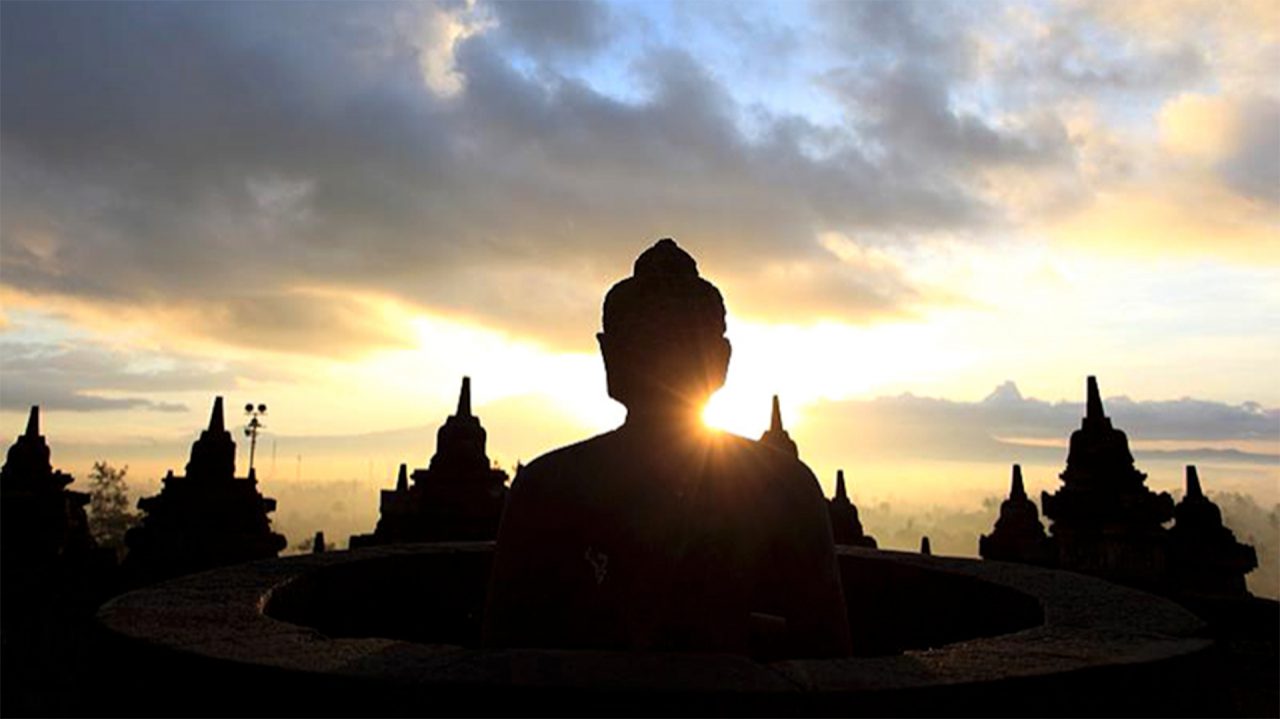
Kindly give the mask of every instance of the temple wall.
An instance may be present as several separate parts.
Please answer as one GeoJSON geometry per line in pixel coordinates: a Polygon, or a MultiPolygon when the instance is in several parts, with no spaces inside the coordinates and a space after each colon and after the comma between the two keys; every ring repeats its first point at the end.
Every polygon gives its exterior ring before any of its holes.
{"type": "Polygon", "coordinates": [[[394,546],[263,561],[194,576],[117,598],[100,611],[99,620],[113,664],[123,668],[120,689],[142,713],[191,712],[192,697],[200,697],[206,713],[307,715],[697,713],[751,715],[809,714],[944,715],[1218,714],[1222,695],[1201,621],[1167,600],[1076,574],[1009,564],[850,548],[839,550],[851,614],[865,657],[759,663],[738,656],[547,650],[486,650],[475,647],[476,609],[483,597],[491,546],[488,542],[394,546]]]}

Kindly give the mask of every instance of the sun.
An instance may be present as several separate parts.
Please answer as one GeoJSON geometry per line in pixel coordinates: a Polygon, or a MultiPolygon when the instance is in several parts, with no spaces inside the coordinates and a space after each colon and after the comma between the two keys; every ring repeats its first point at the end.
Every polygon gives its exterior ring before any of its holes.
{"type": "Polygon", "coordinates": [[[739,391],[727,387],[714,395],[704,408],[701,421],[709,428],[722,430],[749,437],[759,436],[768,426],[770,415],[770,394],[753,391],[739,391]]]}

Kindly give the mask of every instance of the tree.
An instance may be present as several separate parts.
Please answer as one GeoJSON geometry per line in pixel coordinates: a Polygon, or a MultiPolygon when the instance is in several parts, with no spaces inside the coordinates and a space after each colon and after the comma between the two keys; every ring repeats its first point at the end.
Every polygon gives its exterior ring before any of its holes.
{"type": "Polygon", "coordinates": [[[91,532],[100,546],[112,548],[119,554],[124,551],[124,537],[127,530],[139,521],[139,515],[131,511],[126,480],[127,466],[116,469],[106,462],[95,462],[89,476],[90,490],[89,523],[91,532]]]}

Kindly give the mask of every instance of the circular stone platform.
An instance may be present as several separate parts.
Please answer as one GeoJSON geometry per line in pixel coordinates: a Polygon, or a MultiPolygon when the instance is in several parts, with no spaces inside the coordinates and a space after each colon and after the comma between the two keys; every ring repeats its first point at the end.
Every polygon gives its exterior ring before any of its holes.
{"type": "Polygon", "coordinates": [[[253,715],[539,714],[926,715],[1176,715],[1216,713],[1220,691],[1206,684],[1211,645],[1198,618],[1168,600],[1080,575],[1003,563],[841,547],[839,558],[859,656],[848,659],[759,662],[731,655],[542,650],[485,650],[478,647],[479,622],[492,550],[492,543],[447,543],[383,547],[262,561],[195,575],[118,597],[100,609],[98,617],[119,690],[130,713],[253,715]]]}

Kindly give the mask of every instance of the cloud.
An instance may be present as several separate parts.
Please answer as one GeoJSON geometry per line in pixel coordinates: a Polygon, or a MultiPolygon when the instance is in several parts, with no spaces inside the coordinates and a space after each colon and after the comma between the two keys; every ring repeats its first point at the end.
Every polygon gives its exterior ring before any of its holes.
{"type": "Polygon", "coordinates": [[[1252,97],[1244,100],[1237,106],[1237,140],[1232,152],[1222,160],[1218,168],[1227,184],[1242,195],[1268,202],[1273,206],[1280,205],[1280,131],[1280,101],[1273,97],[1252,97]]]}
{"type": "Polygon", "coordinates": [[[104,397],[78,392],[70,392],[60,387],[33,383],[13,384],[6,377],[2,407],[14,411],[37,405],[46,410],[84,412],[127,410],[137,409],[161,412],[187,412],[189,407],[180,403],[157,402],[137,397],[104,397]]]}
{"type": "Polygon", "coordinates": [[[889,264],[857,265],[834,257],[821,238],[839,232],[864,253],[924,243],[938,233],[972,241],[1022,228],[1062,237],[1133,225],[1155,228],[1132,239],[1109,235],[1130,246],[1167,231],[1210,253],[1265,237],[1275,226],[1246,202],[1274,197],[1274,103],[1264,98],[1241,106],[1237,150],[1212,166],[1225,197],[1198,223],[1183,223],[1201,184],[1158,194],[1099,181],[1086,163],[1104,155],[1129,178],[1166,167],[1135,149],[1104,120],[1093,134],[1075,132],[1069,109],[1110,97],[1155,106],[1216,72],[1215,39],[1121,41],[1138,31],[1092,7],[1070,10],[935,3],[835,3],[766,13],[726,5],[706,11],[686,35],[636,19],[643,9],[592,3],[395,5],[375,3],[51,4],[5,4],[0,43],[1,252],[5,286],[42,300],[69,298],[117,311],[144,307],[182,333],[221,343],[332,356],[400,345],[402,327],[369,322],[362,303],[342,296],[387,298],[415,311],[458,316],[562,347],[585,348],[596,325],[600,296],[653,239],[671,234],[695,252],[708,276],[732,288],[744,313],[764,318],[808,313],[855,324],[913,316],[923,307],[957,301],[889,264]],[[733,42],[760,43],[773,67],[749,75],[795,92],[800,101],[764,103],[725,63],[758,47],[704,52],[733,42]],[[1217,242],[1224,228],[1240,242],[1217,242]]]}
{"type": "MultiPolygon", "coordinates": [[[[849,456],[908,456],[918,459],[993,461],[1056,461],[1062,459],[1070,433],[1079,427],[1084,408],[1082,402],[1051,402],[1022,396],[1013,382],[1005,382],[982,401],[968,402],[904,395],[874,399],[820,402],[806,412],[807,451],[828,456],[837,448],[849,456]]],[[[1236,405],[1190,398],[1158,401],[1135,401],[1123,396],[1104,398],[1104,405],[1115,426],[1126,432],[1132,442],[1176,442],[1186,447],[1173,449],[1135,447],[1135,455],[1152,459],[1236,461],[1249,464],[1280,465],[1280,448],[1275,442],[1280,410],[1249,403],[1236,405]],[[1249,450],[1225,449],[1219,445],[1232,442],[1248,448],[1261,443],[1270,449],[1264,453],[1249,450]]]]}
{"type": "Polygon", "coordinates": [[[0,354],[4,367],[0,407],[6,410],[20,411],[31,405],[40,405],[43,409],[85,412],[137,409],[160,412],[187,412],[186,404],[157,399],[156,395],[198,390],[220,390],[237,385],[236,364],[214,363],[177,356],[136,350],[119,350],[88,342],[41,342],[0,339],[0,354]]]}
{"type": "Polygon", "coordinates": [[[1240,0],[1230,3],[1221,3],[1210,0],[1137,0],[1125,3],[1115,3],[1104,0],[1088,0],[1068,5],[1068,13],[1075,21],[1104,32],[1115,32],[1113,45],[1127,50],[1166,47],[1172,44],[1191,44],[1199,47],[1205,64],[1219,86],[1232,92],[1272,87],[1274,83],[1274,63],[1280,50],[1280,7],[1268,0],[1240,0]]]}
{"type": "Polygon", "coordinates": [[[1130,183],[1117,184],[1097,193],[1088,203],[1064,213],[1043,225],[1045,234],[1067,245],[1084,247],[1114,255],[1144,258],[1167,256],[1224,259],[1254,263],[1274,264],[1280,256],[1280,228],[1270,207],[1234,193],[1217,182],[1188,181],[1177,174],[1145,185],[1130,183]]]}
{"type": "Polygon", "coordinates": [[[1217,95],[1183,94],[1167,103],[1160,111],[1161,138],[1164,144],[1174,152],[1198,161],[1216,173],[1222,183],[1244,197],[1264,201],[1272,205],[1280,204],[1280,135],[1275,129],[1280,126],[1280,100],[1265,96],[1231,97],[1217,95]]]}
{"type": "MultiPolygon", "coordinates": [[[[507,29],[438,35],[422,23],[380,6],[330,4],[307,13],[295,5],[6,6],[0,129],[6,160],[0,176],[6,207],[0,230],[9,286],[36,295],[65,295],[103,303],[209,307],[190,328],[226,342],[253,344],[274,338],[308,353],[326,347],[327,323],[347,332],[346,344],[382,342],[383,335],[354,332],[342,302],[292,302],[299,286],[346,287],[388,295],[428,310],[456,314],[559,342],[564,299],[599,293],[657,236],[676,235],[725,278],[745,288],[772,288],[765,265],[835,278],[818,232],[982,226],[992,210],[954,178],[942,180],[874,161],[855,141],[841,140],[799,116],[765,114],[761,133],[747,136],[737,124],[742,108],[698,60],[680,48],[649,48],[634,64],[635,86],[649,89],[639,101],[622,101],[581,80],[549,70],[530,78],[513,65],[512,48],[561,46],[590,53],[607,30],[594,6],[552,4],[547,12],[577,18],[568,26],[553,25],[524,5],[497,6],[492,13],[507,29]],[[443,97],[422,81],[422,53],[448,45],[450,69],[465,81],[456,94],[443,97]],[[478,291],[475,283],[499,278],[516,287],[582,287],[558,292],[478,291]],[[254,330],[274,317],[296,323],[296,333],[282,336],[283,324],[254,330]]],[[[878,279],[846,275],[822,283],[824,296],[799,299],[855,322],[897,313],[912,290],[885,294],[861,285],[878,279]]],[[[979,127],[971,144],[993,142],[979,127]]]]}
{"type": "MultiPolygon", "coordinates": [[[[979,59],[974,40],[979,30],[975,16],[962,5],[947,3],[847,3],[822,6],[823,13],[835,20],[828,25],[828,42],[849,60],[826,73],[823,81],[845,107],[854,132],[874,146],[879,166],[897,174],[929,179],[935,183],[949,181],[975,195],[975,202],[982,203],[975,189],[978,169],[1013,166],[1036,169],[1073,165],[1073,153],[1065,128],[1053,115],[1028,111],[1013,104],[998,116],[956,103],[956,96],[972,88],[979,59]]],[[[994,219],[1000,211],[993,206],[987,209],[994,219]]]]}
{"type": "Polygon", "coordinates": [[[536,57],[559,57],[589,53],[600,48],[610,37],[610,12],[603,3],[592,0],[573,2],[510,0],[489,3],[497,20],[501,34],[516,47],[536,57]]]}

